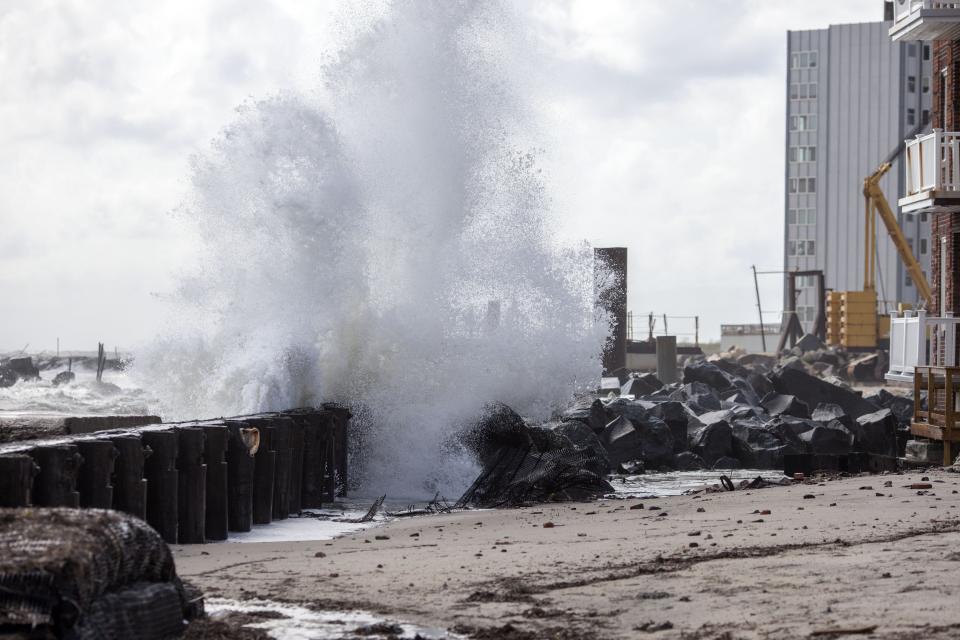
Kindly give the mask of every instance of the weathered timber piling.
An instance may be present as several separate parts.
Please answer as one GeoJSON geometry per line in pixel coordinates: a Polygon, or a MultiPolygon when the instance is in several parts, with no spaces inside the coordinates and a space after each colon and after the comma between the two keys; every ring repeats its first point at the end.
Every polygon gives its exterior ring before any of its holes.
{"type": "Polygon", "coordinates": [[[276,452],[273,447],[275,429],[271,418],[248,418],[244,421],[257,428],[260,434],[259,447],[255,456],[253,511],[253,524],[268,524],[272,521],[273,509],[274,485],[276,470],[276,452]]]}
{"type": "Polygon", "coordinates": [[[0,506],[54,506],[108,508],[124,511],[145,520],[169,543],[193,543],[225,539],[230,531],[250,531],[253,524],[267,524],[333,500],[347,485],[347,445],[350,411],[335,404],[322,407],[215,420],[161,425],[125,426],[80,434],[69,434],[55,441],[23,440],[0,444],[0,506]]]}
{"type": "Polygon", "coordinates": [[[228,480],[228,531],[247,532],[252,529],[255,468],[255,456],[259,447],[259,431],[239,420],[227,420],[226,424],[229,434],[226,453],[228,480]]]}
{"type": "Polygon", "coordinates": [[[112,478],[117,457],[117,451],[113,443],[109,440],[81,440],[75,443],[82,458],[82,463],[79,470],[78,485],[81,507],[112,509],[113,501],[113,491],[112,478]]]}
{"type": "Polygon", "coordinates": [[[304,449],[304,424],[297,416],[290,416],[289,430],[290,436],[290,448],[291,452],[289,482],[289,503],[288,514],[299,514],[302,509],[302,496],[304,449]]]}
{"type": "Polygon", "coordinates": [[[39,446],[29,451],[40,469],[34,480],[32,495],[34,506],[79,508],[79,494],[76,490],[77,476],[81,460],[77,447],[73,445],[55,445],[39,446]]]}
{"type": "Polygon", "coordinates": [[[146,520],[147,482],[144,478],[145,457],[147,453],[139,435],[122,435],[112,437],[111,441],[118,452],[114,474],[113,499],[113,508],[146,520]]]}
{"type": "Polygon", "coordinates": [[[175,430],[178,437],[177,467],[178,479],[178,543],[189,544],[203,543],[205,539],[206,497],[206,467],[203,456],[205,435],[202,429],[194,427],[186,427],[175,430]]]}
{"type": "Polygon", "coordinates": [[[31,456],[19,454],[0,456],[0,507],[24,507],[31,506],[31,491],[35,475],[39,470],[31,456]]]}
{"type": "Polygon", "coordinates": [[[202,427],[205,436],[203,454],[206,470],[206,490],[205,539],[210,540],[225,540],[228,536],[228,465],[226,461],[229,433],[227,427],[221,423],[202,427]]]}
{"type": "Polygon", "coordinates": [[[273,427],[273,447],[276,452],[276,457],[272,516],[274,520],[288,518],[290,505],[289,496],[292,459],[292,452],[290,444],[290,424],[292,420],[287,417],[279,416],[272,419],[273,427]]]}
{"type": "Polygon", "coordinates": [[[175,544],[178,540],[178,492],[179,488],[178,473],[176,468],[178,437],[173,430],[167,431],[147,431],[142,434],[143,443],[152,450],[145,462],[145,474],[147,481],[147,499],[146,520],[161,536],[168,543],[175,544]]]}

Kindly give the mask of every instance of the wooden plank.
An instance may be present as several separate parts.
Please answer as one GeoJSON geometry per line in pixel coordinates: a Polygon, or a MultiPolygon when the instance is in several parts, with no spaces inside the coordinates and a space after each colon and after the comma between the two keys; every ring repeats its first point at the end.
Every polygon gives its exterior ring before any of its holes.
{"type": "Polygon", "coordinates": [[[33,458],[27,455],[6,455],[0,457],[0,507],[26,507],[31,506],[31,490],[37,469],[33,458]]]}

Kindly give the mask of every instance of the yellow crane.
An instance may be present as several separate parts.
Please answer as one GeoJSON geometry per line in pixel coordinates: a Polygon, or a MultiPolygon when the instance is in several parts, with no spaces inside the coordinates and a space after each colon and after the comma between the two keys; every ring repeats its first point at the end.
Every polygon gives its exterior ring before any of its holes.
{"type": "Polygon", "coordinates": [[[827,342],[849,348],[876,348],[879,338],[888,334],[888,317],[878,318],[877,299],[875,280],[877,247],[876,224],[877,217],[883,222],[888,234],[918,291],[924,305],[931,306],[933,301],[931,290],[924,274],[910,247],[880,186],[880,180],[891,170],[891,162],[885,161],[869,176],[863,180],[863,192],[865,204],[865,231],[864,286],[862,291],[833,291],[828,294],[827,307],[827,342]]]}

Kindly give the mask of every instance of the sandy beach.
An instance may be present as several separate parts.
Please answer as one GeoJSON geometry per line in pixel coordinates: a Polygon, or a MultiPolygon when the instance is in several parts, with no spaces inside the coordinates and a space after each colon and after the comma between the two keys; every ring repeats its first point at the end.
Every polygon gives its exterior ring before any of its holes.
{"type": "Polygon", "coordinates": [[[213,597],[298,603],[314,610],[371,611],[391,620],[450,630],[470,638],[796,638],[801,637],[956,638],[960,629],[960,474],[935,471],[826,479],[784,487],[639,500],[614,500],[502,510],[474,511],[402,519],[330,541],[202,545],[175,547],[178,572],[213,597]]]}

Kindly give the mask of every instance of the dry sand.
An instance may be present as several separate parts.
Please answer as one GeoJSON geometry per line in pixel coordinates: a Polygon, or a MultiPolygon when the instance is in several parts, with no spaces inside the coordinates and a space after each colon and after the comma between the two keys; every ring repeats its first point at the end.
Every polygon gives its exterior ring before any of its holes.
{"type": "Polygon", "coordinates": [[[404,519],[328,542],[217,544],[174,548],[180,574],[214,596],[292,601],[321,609],[362,609],[382,613],[386,618],[461,631],[483,638],[804,638],[809,637],[960,638],[960,475],[938,471],[831,479],[777,488],[654,499],[553,505],[509,510],[475,511],[404,519]],[[926,475],[933,488],[926,491],[908,488],[926,475]],[[841,630],[862,632],[854,635],[830,633],[841,630]]]}

